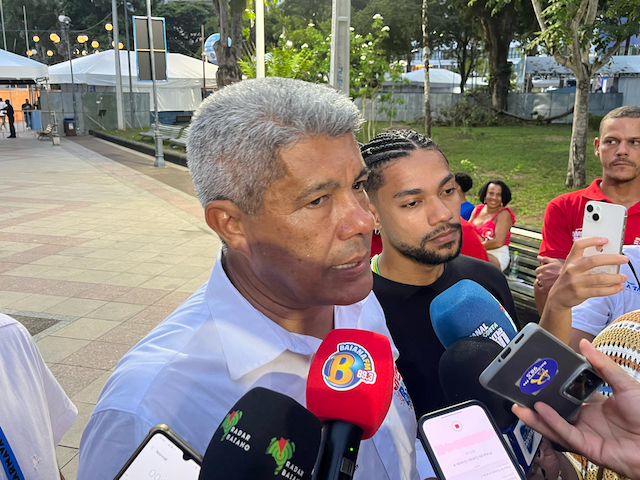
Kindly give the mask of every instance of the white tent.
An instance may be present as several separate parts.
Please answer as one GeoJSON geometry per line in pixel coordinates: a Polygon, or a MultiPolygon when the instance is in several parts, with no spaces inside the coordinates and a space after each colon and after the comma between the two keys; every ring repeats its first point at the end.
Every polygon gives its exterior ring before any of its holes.
{"type": "MultiPolygon", "coordinates": [[[[460,88],[461,76],[459,74],[447,69],[429,68],[430,86],[430,91],[434,93],[460,93],[460,88]]],[[[402,74],[402,78],[409,81],[413,85],[424,85],[424,69],[419,69],[406,73],[402,74]]],[[[487,83],[477,78],[471,79],[470,77],[467,81],[467,86],[472,86],[485,85],[487,83]]]]}
{"type": "MultiPolygon", "coordinates": [[[[203,84],[203,66],[202,61],[178,53],[167,53],[167,81],[157,81],[159,111],[194,111],[202,101],[201,91],[203,84]]],[[[76,84],[85,84],[90,86],[115,87],[116,82],[114,49],[101,52],[81,57],[73,60],[73,79],[76,84]]],[[[49,67],[49,84],[71,84],[70,62],[66,61],[49,67]]],[[[134,92],[149,92],[151,101],[150,106],[153,111],[152,81],[137,81],[137,70],[136,55],[132,51],[131,56],[132,82],[134,92]]],[[[123,92],[128,92],[128,64],[126,51],[120,51],[120,58],[123,92]]],[[[218,67],[207,62],[205,68],[207,88],[214,88],[216,84],[215,78],[218,67]]]]}
{"type": "MultiPolygon", "coordinates": [[[[451,86],[459,86],[462,77],[457,73],[446,69],[430,68],[429,73],[430,84],[432,87],[451,86]]],[[[407,79],[412,83],[424,83],[424,68],[410,72],[402,74],[403,79],[407,79]]]]}
{"type": "Polygon", "coordinates": [[[38,78],[47,76],[47,66],[25,57],[0,49],[0,81],[7,80],[22,82],[26,81],[30,83],[38,78]]]}
{"type": "MultiPolygon", "coordinates": [[[[574,74],[569,68],[559,65],[552,56],[528,56],[526,59],[526,69],[524,73],[534,75],[563,76],[573,76],[574,74]]],[[[635,76],[640,75],[640,57],[636,56],[614,56],[611,60],[598,71],[597,75],[605,77],[618,75],[623,76],[635,76]]]]}

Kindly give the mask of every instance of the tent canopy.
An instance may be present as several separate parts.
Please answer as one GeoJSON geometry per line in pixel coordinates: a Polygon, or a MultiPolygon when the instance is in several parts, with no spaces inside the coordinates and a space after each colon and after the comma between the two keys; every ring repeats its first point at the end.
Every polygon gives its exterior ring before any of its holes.
{"type": "MultiPolygon", "coordinates": [[[[203,64],[200,60],[177,53],[167,53],[167,81],[157,81],[159,111],[188,111],[195,110],[201,101],[201,89],[203,85],[203,64]]],[[[115,62],[115,53],[113,49],[81,57],[73,60],[73,77],[74,83],[95,86],[115,87],[116,83],[115,62]]],[[[49,67],[49,83],[54,84],[71,84],[70,62],[66,61],[49,67]]],[[[134,92],[152,92],[152,81],[137,81],[137,62],[136,55],[133,51],[130,56],[131,60],[132,85],[134,92]]],[[[121,68],[123,91],[128,91],[128,79],[129,71],[126,51],[121,51],[119,56],[121,68]]],[[[217,67],[207,62],[205,66],[206,82],[208,88],[214,88],[216,84],[216,78],[217,67]]],[[[153,108],[153,100],[151,96],[151,108],[153,108]]]]}
{"type": "MultiPolygon", "coordinates": [[[[557,63],[553,57],[549,56],[528,56],[526,59],[526,74],[537,75],[560,76],[573,76],[574,74],[571,70],[557,63]]],[[[603,66],[596,74],[604,77],[609,76],[631,76],[640,74],[640,56],[614,56],[609,63],[603,66]]]]}
{"type": "MultiPolygon", "coordinates": [[[[437,68],[429,68],[430,89],[435,93],[460,93],[460,89],[461,75],[450,70],[437,68]]],[[[403,73],[402,78],[409,81],[411,85],[420,86],[424,85],[424,68],[405,73],[403,73]]],[[[478,77],[469,77],[466,82],[467,87],[472,87],[484,85],[488,83],[478,77]]],[[[387,85],[393,84],[388,78],[384,83],[387,85]]]]}
{"type": "Polygon", "coordinates": [[[34,82],[38,78],[46,77],[48,69],[46,65],[40,63],[25,57],[0,49],[0,81],[34,82]]]}
{"type": "MultiPolygon", "coordinates": [[[[462,77],[459,74],[446,69],[430,68],[429,71],[429,79],[431,84],[444,84],[448,85],[459,86],[462,77]]],[[[406,73],[402,75],[403,79],[407,79],[412,83],[424,83],[424,68],[406,73]]]]}

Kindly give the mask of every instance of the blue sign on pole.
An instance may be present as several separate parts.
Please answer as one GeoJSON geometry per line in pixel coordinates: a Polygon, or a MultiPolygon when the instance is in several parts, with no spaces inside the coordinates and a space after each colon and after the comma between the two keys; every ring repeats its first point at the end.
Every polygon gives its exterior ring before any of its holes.
{"type": "MultiPolygon", "coordinates": [[[[204,53],[207,60],[215,65],[218,65],[216,56],[214,48],[214,44],[220,40],[220,33],[216,33],[209,36],[206,40],[204,46],[204,53]]],[[[231,46],[231,40],[232,39],[228,38],[228,46],[231,46]]]]}

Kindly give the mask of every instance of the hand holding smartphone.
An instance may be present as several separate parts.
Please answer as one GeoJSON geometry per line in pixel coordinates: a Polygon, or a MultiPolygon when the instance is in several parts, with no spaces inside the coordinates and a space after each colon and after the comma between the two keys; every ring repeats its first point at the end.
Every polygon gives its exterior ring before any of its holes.
{"type": "MultiPolygon", "coordinates": [[[[613,204],[605,202],[593,201],[588,201],[585,206],[583,221],[582,236],[583,238],[595,236],[600,237],[606,237],[609,241],[599,249],[596,247],[588,247],[584,252],[584,257],[606,254],[621,254],[625,233],[627,214],[627,209],[622,205],[613,204]]],[[[606,265],[591,269],[589,273],[598,273],[619,274],[619,265],[606,265]]]]}

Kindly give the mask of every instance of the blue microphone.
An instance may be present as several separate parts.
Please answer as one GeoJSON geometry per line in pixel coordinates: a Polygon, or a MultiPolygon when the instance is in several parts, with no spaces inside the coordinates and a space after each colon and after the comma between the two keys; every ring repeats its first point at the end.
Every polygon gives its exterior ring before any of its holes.
{"type": "Polygon", "coordinates": [[[463,279],[448,288],[433,299],[430,306],[430,314],[432,326],[438,338],[444,347],[447,348],[461,338],[477,336],[489,338],[504,348],[515,336],[517,332],[516,326],[509,314],[495,297],[479,284],[469,279],[463,279]]]}
{"type": "Polygon", "coordinates": [[[449,347],[442,356],[439,363],[439,374],[441,385],[448,402],[455,404],[471,399],[478,400],[486,406],[503,434],[524,471],[528,472],[538,451],[543,436],[532,429],[514,415],[511,411],[512,402],[506,400],[497,394],[485,389],[479,382],[480,373],[502,352],[502,348],[495,342],[483,337],[468,337],[459,340],[449,347]]]}

